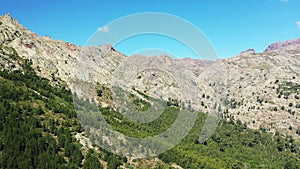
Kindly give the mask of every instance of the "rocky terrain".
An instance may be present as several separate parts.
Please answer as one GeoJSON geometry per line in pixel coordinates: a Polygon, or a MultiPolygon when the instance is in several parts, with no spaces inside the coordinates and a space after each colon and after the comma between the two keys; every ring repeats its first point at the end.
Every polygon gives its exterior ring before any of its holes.
{"type": "Polygon", "coordinates": [[[282,42],[277,42],[272,44],[267,47],[268,48],[264,50],[265,53],[270,52],[284,52],[292,50],[299,50],[300,46],[299,48],[300,42],[300,38],[296,38],[298,39],[289,40],[282,42]]]}
{"type": "Polygon", "coordinates": [[[299,127],[299,106],[300,82],[299,80],[300,62],[299,58],[300,54],[299,45],[295,45],[288,48],[284,53],[281,49],[279,52],[270,50],[268,52],[260,53],[250,53],[246,55],[240,55],[226,60],[226,63],[228,71],[228,95],[227,99],[228,103],[229,114],[255,128],[260,128],[268,131],[270,130],[274,132],[276,130],[288,135],[293,135],[300,138],[294,134],[299,127]]]}
{"type": "MultiPolygon", "coordinates": [[[[232,58],[222,59],[215,61],[205,61],[194,59],[173,59],[167,56],[156,56],[150,57],[136,56],[128,57],[117,51],[110,45],[95,47],[80,47],[70,43],[57,40],[53,40],[49,37],[42,37],[25,28],[8,14],[0,17],[0,68],[10,70],[23,70],[17,60],[13,59],[13,55],[17,54],[23,58],[29,60],[38,75],[51,80],[54,85],[65,84],[78,94],[83,96],[88,93],[85,89],[78,90],[78,81],[91,83],[95,86],[104,85],[109,87],[115,85],[123,87],[130,91],[137,90],[151,96],[167,100],[171,99],[176,100],[184,104],[190,103],[193,109],[209,113],[213,110],[219,110],[223,117],[229,119],[239,119],[250,127],[272,132],[278,131],[285,135],[291,135],[299,140],[300,119],[300,74],[300,39],[283,42],[278,42],[271,45],[262,53],[257,53],[253,50],[248,50],[232,58]]],[[[101,100],[102,105],[111,104],[106,100],[101,100]]],[[[99,99],[95,96],[95,100],[99,99]]]]}

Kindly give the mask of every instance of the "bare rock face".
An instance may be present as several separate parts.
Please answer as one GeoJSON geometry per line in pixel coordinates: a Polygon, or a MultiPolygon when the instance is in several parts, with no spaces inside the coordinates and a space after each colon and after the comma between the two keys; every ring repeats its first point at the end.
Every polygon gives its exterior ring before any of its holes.
{"type": "Polygon", "coordinates": [[[10,42],[17,38],[21,36],[22,30],[18,30],[18,26],[20,26],[15,19],[13,19],[9,14],[5,14],[7,15],[2,16],[1,20],[0,39],[0,44],[2,44],[6,42],[10,42]]]}
{"type": "Polygon", "coordinates": [[[242,51],[240,55],[245,55],[243,56],[256,53],[254,49],[247,49],[246,51],[242,51]]]}
{"type": "Polygon", "coordinates": [[[16,51],[17,55],[24,59],[31,60],[33,64],[33,68],[36,70],[37,74],[43,77],[53,80],[64,79],[62,80],[69,81],[70,69],[72,66],[72,60],[74,60],[80,48],[72,44],[60,41],[55,41],[48,38],[50,37],[41,37],[36,34],[25,28],[21,25],[8,14],[4,15],[6,16],[1,16],[0,19],[1,24],[0,27],[0,40],[1,46],[4,46],[12,48],[16,51]]]}
{"type": "Polygon", "coordinates": [[[299,50],[300,48],[300,38],[296,38],[298,39],[289,40],[282,42],[277,42],[270,45],[268,47],[264,52],[275,52],[284,51],[299,50]]]}
{"type": "Polygon", "coordinates": [[[300,140],[296,132],[300,127],[300,40],[296,39],[284,42],[278,42],[271,45],[262,53],[258,53],[250,49],[233,58],[225,59],[220,59],[216,61],[207,61],[187,58],[183,59],[174,59],[167,56],[155,56],[151,57],[137,56],[128,57],[117,51],[110,45],[95,47],[80,47],[67,42],[40,36],[23,27],[8,14],[0,17],[0,69],[16,70],[21,69],[20,64],[16,56],[33,61],[32,65],[37,74],[50,80],[55,83],[65,83],[75,92],[83,94],[87,93],[89,89],[77,91],[72,86],[73,82],[78,80],[94,84],[103,84],[109,86],[117,85],[122,86],[130,91],[133,88],[153,97],[164,99],[172,98],[188,104],[193,108],[200,111],[210,113],[217,108],[225,119],[239,119],[250,127],[272,132],[279,131],[283,134],[291,135],[300,140]]]}
{"type": "Polygon", "coordinates": [[[36,34],[25,28],[21,25],[14,19],[8,14],[4,15],[6,16],[1,16],[0,19],[1,24],[0,27],[0,45],[6,48],[10,48],[14,50],[18,56],[22,57],[20,58],[31,60],[33,68],[36,70],[37,74],[41,76],[49,79],[54,82],[65,82],[69,85],[71,84],[73,79],[72,75],[76,66],[78,63],[77,59],[85,52],[89,50],[89,58],[85,58],[85,61],[94,63],[100,67],[96,67],[98,75],[95,75],[95,80],[103,83],[108,79],[103,77],[108,77],[112,70],[119,63],[114,63],[118,60],[114,57],[123,56],[122,54],[116,51],[112,48],[108,46],[94,47],[90,47],[86,49],[75,45],[68,42],[64,42],[59,40],[51,40],[49,36],[41,37],[36,34]],[[94,59],[98,56],[105,58],[100,61],[106,61],[101,63],[95,63],[97,61],[94,59]],[[99,76],[102,74],[104,76],[99,76]]]}

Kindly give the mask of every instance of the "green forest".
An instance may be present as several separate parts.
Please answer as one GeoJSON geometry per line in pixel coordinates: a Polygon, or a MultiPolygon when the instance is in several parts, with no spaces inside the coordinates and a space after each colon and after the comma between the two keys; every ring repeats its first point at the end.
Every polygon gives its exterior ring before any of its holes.
{"type": "MultiPolygon", "coordinates": [[[[24,60],[23,71],[0,71],[0,166],[4,169],[16,169],[20,168],[31,169],[83,168],[87,169],[106,168],[112,169],[119,168],[135,168],[125,157],[121,157],[108,152],[95,145],[95,149],[86,149],[75,139],[75,134],[83,131],[73,107],[73,96],[70,90],[63,85],[51,85],[49,80],[37,76],[31,67],[31,62],[24,60]]],[[[285,137],[278,132],[274,135],[263,130],[252,130],[238,120],[222,120],[214,134],[202,144],[197,140],[207,115],[199,112],[195,125],[185,138],[176,147],[158,156],[162,162],[154,168],[172,168],[170,164],[175,163],[181,167],[194,169],[205,168],[273,168],[300,169],[300,155],[299,144],[290,136],[285,137]]],[[[175,120],[179,110],[179,105],[170,102],[162,115],[155,121],[143,124],[137,123],[108,108],[100,108],[103,116],[113,128],[129,136],[140,137],[153,136],[167,129],[175,120]]],[[[133,99],[134,104],[145,109],[151,106],[144,101],[133,99]]],[[[134,161],[142,163],[146,159],[135,159],[134,161]]]]}
{"type": "Polygon", "coordinates": [[[127,160],[103,150],[95,151],[91,149],[86,151],[82,150],[82,145],[76,140],[74,136],[76,132],[83,132],[73,108],[71,92],[65,87],[51,86],[49,80],[38,77],[30,67],[30,62],[26,61],[23,66],[24,72],[16,71],[11,72],[5,71],[0,71],[0,122],[0,133],[1,137],[0,142],[0,166],[4,169],[16,169],[20,168],[29,169],[38,169],[42,168],[47,169],[70,168],[74,169],[78,168],[93,169],[104,168],[99,159],[102,159],[107,162],[107,168],[111,169],[116,168],[127,160]]]}

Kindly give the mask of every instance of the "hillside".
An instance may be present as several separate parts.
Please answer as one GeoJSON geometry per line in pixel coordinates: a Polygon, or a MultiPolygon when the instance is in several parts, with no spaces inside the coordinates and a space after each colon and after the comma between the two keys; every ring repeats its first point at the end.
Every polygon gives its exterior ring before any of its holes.
{"type": "MultiPolygon", "coordinates": [[[[295,132],[300,128],[299,117],[299,61],[300,45],[297,39],[291,41],[274,43],[268,47],[264,53],[246,52],[229,59],[220,59],[215,62],[210,62],[191,59],[173,59],[167,56],[153,57],[142,57],[138,56],[128,57],[117,51],[108,45],[96,47],[81,48],[73,44],[56,40],[52,40],[48,37],[41,37],[25,28],[10,16],[1,16],[1,32],[0,37],[2,46],[13,47],[21,57],[32,61],[32,66],[38,75],[57,83],[64,83],[72,89],[72,85],[77,78],[76,71],[84,71],[94,83],[113,85],[120,76],[124,76],[123,85],[130,88],[134,87],[155,97],[166,99],[170,97],[182,101],[191,100],[193,108],[203,112],[209,112],[215,101],[210,100],[218,100],[223,107],[226,117],[232,117],[247,123],[249,127],[257,129],[262,127],[271,132],[279,131],[286,135],[293,135],[298,141],[299,137],[295,132]],[[158,74],[158,78],[147,80],[151,71],[158,74]],[[193,92],[181,86],[194,86],[193,92]],[[203,93],[212,98],[202,99],[203,93]],[[119,71],[127,71],[127,74],[120,74],[119,71]],[[199,106],[200,101],[204,102],[203,106],[199,106]],[[177,93],[185,93],[183,97],[177,93]],[[129,71],[129,67],[134,69],[129,71]],[[185,80],[187,76],[189,80],[185,80]]],[[[17,68],[18,64],[2,57],[1,66],[8,68],[17,68]]]]}
{"type": "MultiPolygon", "coordinates": [[[[0,35],[1,127],[1,140],[0,144],[1,158],[0,162],[1,168],[89,168],[93,167],[115,168],[119,167],[126,168],[165,168],[172,167],[183,168],[299,168],[300,155],[299,144],[300,133],[299,112],[300,83],[299,74],[300,64],[299,58],[300,52],[299,43],[284,42],[271,45],[281,47],[270,47],[264,53],[246,52],[232,58],[213,61],[204,61],[192,59],[173,59],[167,56],[144,57],[140,56],[127,57],[109,45],[83,48],[72,44],[37,35],[21,25],[9,15],[0,17],[0,35]],[[197,110],[197,118],[191,130],[179,144],[170,150],[156,157],[137,159],[120,157],[103,150],[88,139],[86,134],[91,132],[83,129],[84,127],[79,121],[73,106],[74,99],[82,104],[90,104],[86,99],[93,100],[99,107],[105,120],[116,130],[133,137],[144,137],[157,135],[168,128],[175,120],[183,103],[189,103],[190,108],[197,110]],[[154,98],[166,103],[167,107],[159,118],[150,123],[139,124],[119,113],[111,98],[113,86],[122,87],[127,90],[134,104],[138,110],[147,110],[151,105],[147,101],[154,98]],[[222,118],[215,132],[209,139],[202,143],[198,141],[198,137],[208,115],[217,101],[220,106],[222,118]],[[86,89],[77,87],[83,83],[93,84],[94,88],[86,89]]],[[[90,122],[97,118],[91,117],[90,122]]]]}

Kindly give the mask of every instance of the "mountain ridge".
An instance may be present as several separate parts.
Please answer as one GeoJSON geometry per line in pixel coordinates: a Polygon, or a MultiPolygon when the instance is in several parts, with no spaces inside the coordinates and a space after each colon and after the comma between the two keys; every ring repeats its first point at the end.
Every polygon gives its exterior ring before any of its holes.
{"type": "MultiPolygon", "coordinates": [[[[239,119],[252,128],[274,132],[278,131],[285,135],[292,135],[296,140],[300,138],[296,131],[300,128],[299,100],[300,69],[300,44],[298,39],[271,44],[263,53],[256,53],[251,50],[231,58],[221,59],[214,62],[207,62],[196,59],[174,59],[167,57],[128,57],[108,46],[91,47],[83,48],[70,43],[39,36],[24,27],[8,14],[0,17],[0,44],[8,49],[0,52],[0,68],[12,70],[21,69],[18,62],[7,57],[8,53],[16,53],[23,58],[31,61],[34,69],[39,76],[49,79],[55,84],[66,84],[71,90],[76,91],[72,86],[76,72],[73,67],[83,66],[78,70],[84,70],[90,73],[90,79],[92,83],[97,84],[110,85],[115,82],[117,72],[129,67],[135,67],[140,74],[124,74],[125,79],[136,79],[123,85],[129,88],[133,87],[154,97],[162,98],[166,100],[171,97],[182,102],[190,101],[193,108],[203,112],[210,112],[217,99],[224,103],[222,115],[225,119],[239,119]],[[147,71],[153,71],[160,77],[150,81],[147,71]],[[192,83],[196,90],[192,93],[182,86],[192,83]],[[171,77],[167,77],[175,70],[180,70],[181,75],[175,74],[171,77]],[[80,60],[91,64],[81,65],[78,61],[80,55],[80,60]],[[178,78],[188,76],[191,82],[178,78]],[[186,92],[184,98],[179,93],[186,92]]],[[[98,100],[97,95],[93,99],[98,100]]]]}
{"type": "Polygon", "coordinates": [[[300,38],[295,38],[297,39],[288,40],[280,42],[276,42],[272,44],[271,44],[263,51],[266,52],[272,52],[286,50],[296,50],[300,48],[300,38]]]}

